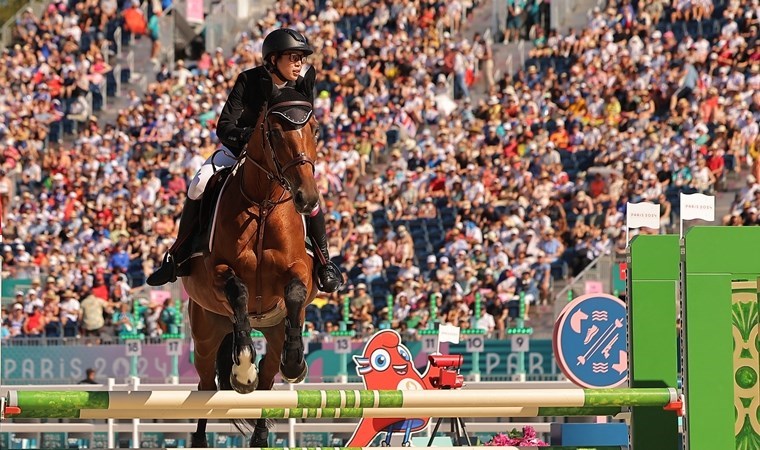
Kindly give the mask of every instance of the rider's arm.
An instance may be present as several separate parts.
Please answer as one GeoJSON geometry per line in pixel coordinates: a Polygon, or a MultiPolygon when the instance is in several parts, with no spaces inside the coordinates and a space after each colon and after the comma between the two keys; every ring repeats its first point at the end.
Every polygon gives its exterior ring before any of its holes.
{"type": "Polygon", "coordinates": [[[239,126],[244,124],[237,124],[245,108],[244,99],[244,95],[248,81],[248,73],[242,72],[238,77],[221,112],[217,125],[216,134],[224,145],[234,152],[238,151],[245,145],[253,130],[253,125],[249,126],[239,126]]]}

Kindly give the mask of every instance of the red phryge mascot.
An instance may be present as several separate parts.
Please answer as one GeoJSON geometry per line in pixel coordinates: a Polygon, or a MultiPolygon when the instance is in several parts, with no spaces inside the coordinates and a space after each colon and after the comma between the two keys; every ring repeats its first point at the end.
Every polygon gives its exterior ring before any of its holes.
{"type": "MultiPolygon", "coordinates": [[[[394,330],[382,330],[374,335],[366,344],[362,356],[353,356],[357,366],[357,372],[363,379],[366,390],[407,390],[434,389],[429,378],[430,370],[426,370],[424,375],[419,373],[413,364],[413,356],[410,352],[401,342],[400,335],[394,330]]],[[[345,447],[367,447],[380,432],[387,432],[383,444],[389,447],[393,431],[404,431],[403,446],[409,446],[411,433],[424,429],[427,425],[430,418],[370,418],[361,419],[356,430],[345,447]]]]}

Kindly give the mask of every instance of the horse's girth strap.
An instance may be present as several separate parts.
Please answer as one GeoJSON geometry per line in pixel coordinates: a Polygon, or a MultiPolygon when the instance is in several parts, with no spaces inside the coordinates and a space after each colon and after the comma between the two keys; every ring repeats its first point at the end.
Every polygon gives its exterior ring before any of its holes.
{"type": "Polygon", "coordinates": [[[248,319],[252,328],[266,328],[278,325],[285,317],[287,312],[284,300],[282,297],[278,297],[275,306],[268,310],[260,314],[249,314],[248,319]]]}

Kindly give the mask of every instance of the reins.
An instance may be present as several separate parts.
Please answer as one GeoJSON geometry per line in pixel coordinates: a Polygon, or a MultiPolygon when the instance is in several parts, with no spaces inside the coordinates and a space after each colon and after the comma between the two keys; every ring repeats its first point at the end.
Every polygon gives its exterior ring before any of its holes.
{"type": "MultiPolygon", "coordinates": [[[[295,158],[282,165],[277,157],[270,138],[269,121],[269,115],[273,113],[281,116],[296,126],[303,126],[311,116],[312,103],[304,101],[288,101],[277,104],[275,109],[266,109],[260,126],[262,137],[262,153],[268,149],[275,166],[276,172],[270,170],[250,156],[247,143],[236,164],[241,170],[240,176],[239,189],[242,196],[247,202],[259,209],[259,224],[257,232],[257,242],[254,253],[260,263],[263,253],[264,234],[267,219],[277,206],[292,200],[292,187],[284,175],[287,170],[300,165],[308,164],[315,171],[315,163],[303,152],[298,153],[295,158]],[[264,173],[269,182],[267,192],[263,201],[259,202],[251,198],[245,191],[243,187],[245,178],[245,160],[250,161],[254,166],[264,173]],[[310,110],[303,120],[296,120],[280,109],[289,106],[307,106],[310,110]],[[274,182],[283,188],[278,200],[270,199],[274,190],[274,182]]],[[[262,295],[256,295],[257,312],[251,316],[261,319],[262,295]]],[[[262,286],[262,271],[257,267],[256,272],[257,286],[262,286]]]]}

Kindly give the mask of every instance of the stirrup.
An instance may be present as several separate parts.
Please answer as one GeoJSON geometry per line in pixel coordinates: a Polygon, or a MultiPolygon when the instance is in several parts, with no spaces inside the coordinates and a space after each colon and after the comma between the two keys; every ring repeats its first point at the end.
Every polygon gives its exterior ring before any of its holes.
{"type": "Polygon", "coordinates": [[[177,269],[173,255],[168,251],[164,256],[161,266],[157,269],[147,278],[146,283],[151,286],[161,286],[170,283],[175,282],[177,278],[177,269]]]}
{"type": "Polygon", "coordinates": [[[332,261],[327,259],[325,263],[319,266],[316,271],[318,287],[321,291],[330,293],[338,291],[343,285],[343,276],[338,266],[332,261]],[[337,285],[335,286],[325,286],[319,274],[323,274],[327,278],[335,278],[337,285]]]}

